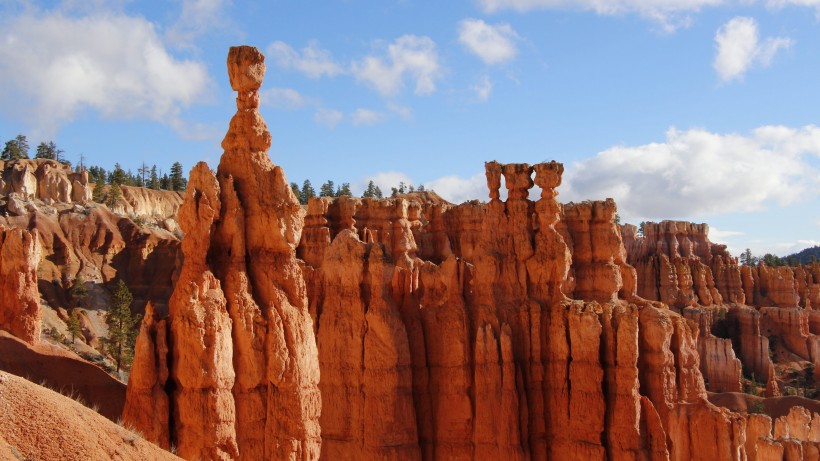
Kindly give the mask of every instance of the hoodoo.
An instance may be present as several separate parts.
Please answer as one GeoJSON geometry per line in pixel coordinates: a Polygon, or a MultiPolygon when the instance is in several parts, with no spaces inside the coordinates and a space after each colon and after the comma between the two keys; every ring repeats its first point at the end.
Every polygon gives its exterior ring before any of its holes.
{"type": "Polygon", "coordinates": [[[138,427],[150,423],[144,432],[176,446],[180,456],[187,459],[308,460],[318,459],[321,445],[319,422],[321,407],[318,354],[302,274],[295,252],[302,231],[303,213],[281,169],[271,163],[267,153],[272,138],[258,111],[259,90],[265,70],[264,56],[253,47],[233,47],[228,55],[228,69],[232,88],[237,91],[237,110],[223,143],[224,152],[216,175],[202,162],[193,168],[178,220],[185,234],[182,244],[184,260],[170,303],[167,336],[154,327],[144,325],[138,338],[134,374],[149,377],[138,381],[146,385],[130,387],[124,415],[139,415],[147,393],[155,393],[161,376],[170,376],[163,389],[169,401],[167,415],[160,397],[154,409],[142,409],[160,414],[128,421],[138,427]],[[156,352],[165,349],[157,338],[166,338],[170,354],[169,360],[157,360],[156,352]],[[158,432],[157,425],[167,420],[168,427],[158,432]],[[161,369],[167,362],[168,372],[161,369]]]}

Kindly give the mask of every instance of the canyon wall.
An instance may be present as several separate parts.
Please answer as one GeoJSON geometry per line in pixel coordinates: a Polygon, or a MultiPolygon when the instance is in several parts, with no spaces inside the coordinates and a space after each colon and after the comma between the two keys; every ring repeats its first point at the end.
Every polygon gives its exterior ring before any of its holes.
{"type": "MultiPolygon", "coordinates": [[[[710,405],[701,369],[707,370],[709,383],[733,391],[740,383],[740,363],[728,339],[712,335],[713,313],[700,308],[745,300],[744,275],[724,249],[709,243],[698,226],[658,226],[652,246],[615,224],[616,206],[612,199],[562,205],[556,198],[563,171],[562,164],[485,164],[490,202],[457,205],[395,199],[312,198],[305,213],[292,195],[283,171],[269,161],[270,134],[257,110],[264,58],[255,48],[241,47],[230,50],[228,68],[232,87],[238,91],[237,110],[223,143],[225,152],[215,175],[203,162],[194,167],[179,215],[184,259],[166,320],[150,310],[141,328],[125,412],[126,421],[163,446],[175,445],[184,459],[222,459],[559,460],[717,460],[770,459],[767,454],[816,450],[816,438],[798,416],[775,423],[710,405]],[[541,196],[530,201],[529,192],[537,183],[541,196]],[[500,200],[502,177],[508,200],[500,200]],[[648,277],[665,281],[653,289],[648,277]]],[[[760,317],[751,333],[760,335],[760,317]]]]}
{"type": "MultiPolygon", "coordinates": [[[[75,172],[68,166],[54,160],[44,159],[20,159],[0,162],[0,201],[5,201],[6,212],[14,216],[20,216],[37,211],[47,212],[49,207],[64,204],[85,206],[91,203],[95,184],[89,182],[88,171],[75,172]]],[[[141,187],[121,186],[122,196],[121,202],[115,206],[113,211],[122,215],[158,222],[175,218],[178,209],[182,202],[182,193],[173,191],[155,190],[141,187]]]]}

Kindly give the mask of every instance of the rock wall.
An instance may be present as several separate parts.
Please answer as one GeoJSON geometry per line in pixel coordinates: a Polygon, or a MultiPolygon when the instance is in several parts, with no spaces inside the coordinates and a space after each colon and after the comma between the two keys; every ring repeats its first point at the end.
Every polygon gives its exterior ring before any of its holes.
{"type": "Polygon", "coordinates": [[[40,297],[37,285],[37,272],[42,250],[37,231],[30,232],[20,229],[10,229],[0,226],[0,328],[31,344],[39,342],[41,330],[40,297]]]}
{"type": "MultiPolygon", "coordinates": [[[[681,315],[636,296],[636,273],[627,263],[612,200],[563,205],[554,200],[563,169],[559,163],[503,165],[493,162],[486,165],[491,200],[488,204],[436,205],[419,216],[411,210],[426,208],[400,199],[317,198],[310,201],[299,255],[303,257],[311,311],[316,321],[321,371],[323,455],[326,459],[388,459],[589,459],[684,459],[692,453],[682,445],[691,424],[709,421],[724,450],[718,459],[730,459],[741,443],[737,428],[744,420],[707,405],[699,367],[696,332],[681,315]],[[535,203],[527,199],[534,182],[543,193],[535,203]],[[498,199],[502,174],[509,194],[506,203],[498,199]],[[694,416],[679,409],[688,403],[700,409],[694,416]],[[366,411],[378,403],[378,411],[366,411]]],[[[734,378],[739,386],[739,363],[734,378]]]]}
{"type": "Polygon", "coordinates": [[[0,180],[0,196],[10,196],[14,194],[21,200],[38,199],[48,204],[56,202],[69,203],[75,202],[84,203],[91,200],[93,184],[89,184],[87,171],[76,173],[68,166],[54,160],[44,159],[18,159],[4,162],[0,162],[2,169],[2,180],[0,180]]]}
{"type": "MultiPolygon", "coordinates": [[[[489,203],[421,203],[406,199],[313,198],[304,216],[282,172],[266,157],[271,138],[257,110],[264,62],[256,48],[231,48],[227,66],[239,109],[222,144],[225,151],[216,175],[201,163],[193,169],[179,219],[186,234],[182,244],[184,260],[167,321],[148,315],[141,331],[134,368],[136,382],[126,401],[127,421],[162,444],[175,444],[180,455],[189,459],[239,459],[544,460],[743,460],[750,445],[793,450],[799,437],[778,442],[755,425],[754,444],[748,445],[749,417],[708,404],[700,359],[704,353],[713,382],[734,390],[739,383],[739,365],[727,340],[711,335],[711,316],[698,311],[686,317],[669,308],[723,303],[722,286],[734,297],[745,296],[741,272],[724,248],[708,243],[705,227],[678,225],[658,226],[652,246],[616,225],[613,200],[561,205],[556,198],[564,167],[556,161],[537,165],[486,163],[489,203]],[[663,289],[652,293],[640,274],[666,279],[663,289]],[[530,201],[529,190],[537,183],[542,195],[530,201]],[[635,271],[628,248],[639,261],[649,261],[635,271]],[[501,177],[507,189],[507,201],[500,200],[501,177]]],[[[750,337],[760,337],[759,312],[756,317],[750,337]]]]}
{"type": "Polygon", "coordinates": [[[113,214],[107,207],[97,204],[90,204],[86,207],[62,206],[49,212],[32,212],[19,216],[0,218],[0,224],[14,229],[36,231],[40,249],[35,282],[39,287],[39,294],[51,308],[76,308],[76,301],[70,298],[68,291],[78,276],[83,277],[89,295],[82,307],[92,310],[105,310],[110,303],[110,295],[103,285],[117,279],[125,280],[135,299],[134,307],[139,313],[150,300],[159,311],[167,312],[174,274],[178,266],[179,242],[175,235],[162,229],[138,226],[129,219],[113,214]]]}
{"type": "Polygon", "coordinates": [[[121,186],[122,195],[123,201],[119,206],[115,206],[114,211],[118,212],[124,215],[160,220],[175,219],[184,197],[182,193],[174,191],[156,190],[141,187],[125,186],[121,186]]]}
{"type": "MultiPolygon", "coordinates": [[[[20,159],[0,163],[0,199],[5,198],[7,212],[12,215],[21,216],[58,204],[71,204],[86,205],[92,202],[93,190],[96,184],[90,183],[87,171],[75,172],[70,167],[54,160],[44,159],[20,159]]],[[[182,202],[183,196],[178,192],[127,186],[121,186],[123,200],[112,210],[119,214],[146,219],[156,222],[175,219],[178,209],[182,202]]]]}
{"type": "Polygon", "coordinates": [[[272,164],[267,154],[271,137],[258,111],[260,86],[265,69],[264,58],[254,47],[235,47],[229,52],[228,69],[232,87],[238,92],[237,109],[222,145],[225,150],[216,175],[202,162],[192,169],[185,200],[179,211],[179,222],[186,235],[182,243],[184,261],[171,299],[166,333],[171,355],[167,365],[155,358],[162,349],[162,323],[144,324],[133,371],[141,377],[139,389],[128,395],[125,413],[129,422],[165,444],[165,434],[184,459],[258,459],[311,460],[319,457],[321,443],[319,421],[321,406],[318,357],[312,321],[309,315],[305,287],[295,253],[303,225],[303,213],[281,169],[272,164]],[[169,410],[155,406],[151,418],[138,417],[150,394],[164,391],[169,399],[169,410]],[[160,379],[167,371],[170,381],[163,387],[160,379]]]}

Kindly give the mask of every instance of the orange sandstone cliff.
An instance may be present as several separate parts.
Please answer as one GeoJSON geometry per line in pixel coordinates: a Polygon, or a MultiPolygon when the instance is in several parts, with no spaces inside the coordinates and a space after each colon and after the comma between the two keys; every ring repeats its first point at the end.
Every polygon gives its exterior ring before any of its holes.
{"type": "Polygon", "coordinates": [[[0,329],[6,330],[24,341],[33,344],[39,341],[41,330],[40,297],[37,285],[37,270],[42,250],[37,231],[30,232],[20,229],[8,229],[0,226],[0,329]]]}
{"type": "MultiPolygon", "coordinates": [[[[810,459],[820,440],[803,413],[776,421],[716,407],[707,401],[706,384],[737,391],[744,354],[735,358],[731,341],[714,328],[716,311],[701,308],[746,301],[746,277],[724,249],[709,243],[702,228],[674,224],[657,226],[649,242],[615,224],[616,205],[610,200],[561,205],[556,198],[563,171],[562,164],[485,164],[490,202],[457,205],[407,199],[313,198],[304,217],[281,170],[266,157],[271,138],[257,110],[264,62],[256,48],[231,48],[227,64],[239,109],[222,144],[225,151],[216,174],[200,163],[193,170],[179,216],[184,260],[166,320],[149,310],[141,330],[124,414],[126,421],[163,446],[175,445],[184,459],[211,459],[570,460],[699,460],[810,459]],[[541,197],[528,197],[535,183],[541,188],[541,197]],[[501,201],[502,176],[508,199],[501,201]]],[[[772,316],[771,325],[801,337],[813,323],[772,316]]],[[[759,292],[787,303],[786,284],[760,284],[759,292]]],[[[748,323],[749,348],[762,336],[760,313],[748,323]]],[[[795,282],[797,293],[813,293],[811,286],[795,282]]]]}
{"type": "Polygon", "coordinates": [[[264,58],[254,47],[232,47],[227,61],[231,85],[238,93],[236,111],[222,145],[225,150],[216,175],[202,162],[192,170],[185,198],[179,212],[179,223],[185,234],[182,245],[184,261],[170,301],[168,322],[152,325],[147,317],[137,342],[137,354],[133,370],[138,383],[128,389],[125,419],[163,444],[175,444],[179,455],[188,459],[258,459],[309,460],[318,458],[321,444],[319,422],[320,406],[318,354],[301,271],[294,252],[302,231],[303,213],[281,169],[271,163],[267,153],[272,138],[259,113],[259,89],[265,69],[264,58]]]}

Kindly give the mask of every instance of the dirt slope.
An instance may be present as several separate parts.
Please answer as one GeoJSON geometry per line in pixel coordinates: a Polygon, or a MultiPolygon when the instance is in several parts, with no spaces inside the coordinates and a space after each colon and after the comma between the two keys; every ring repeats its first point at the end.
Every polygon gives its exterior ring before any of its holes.
{"type": "Polygon", "coordinates": [[[176,460],[181,459],[144,440],[137,434],[121,427],[71,399],[21,378],[0,371],[0,416],[0,460],[15,459],[15,449],[24,459],[53,461],[130,460],[176,460]],[[8,448],[3,441],[12,447],[8,448]]]}

